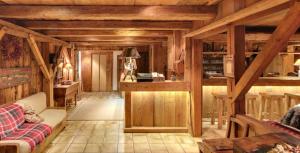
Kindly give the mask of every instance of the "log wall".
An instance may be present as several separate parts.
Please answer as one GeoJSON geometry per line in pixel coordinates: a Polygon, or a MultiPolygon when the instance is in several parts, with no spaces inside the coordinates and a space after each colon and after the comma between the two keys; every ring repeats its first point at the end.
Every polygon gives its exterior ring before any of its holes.
{"type": "MultiPolygon", "coordinates": [[[[36,93],[42,91],[43,87],[43,76],[32,54],[29,46],[26,39],[16,37],[9,35],[5,35],[0,42],[0,69],[12,68],[16,68],[31,67],[31,78],[29,82],[24,84],[19,85],[3,89],[0,89],[0,105],[12,102],[14,102],[19,99],[23,98],[36,93]]],[[[39,48],[41,45],[39,42],[39,48]]]]}

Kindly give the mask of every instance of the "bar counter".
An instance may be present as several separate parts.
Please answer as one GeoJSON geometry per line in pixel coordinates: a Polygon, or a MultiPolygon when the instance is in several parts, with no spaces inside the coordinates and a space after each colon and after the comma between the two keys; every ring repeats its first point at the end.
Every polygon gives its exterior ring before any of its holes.
{"type": "MultiPolygon", "coordinates": [[[[300,86],[300,77],[260,77],[258,81],[253,85],[255,86],[300,86]]],[[[213,77],[209,79],[204,79],[204,85],[213,86],[219,86],[226,85],[226,78],[224,77],[213,77]]]]}
{"type": "Polygon", "coordinates": [[[125,95],[125,125],[124,132],[136,132],[134,133],[143,132],[143,133],[150,132],[155,132],[153,133],[162,132],[188,132],[188,113],[190,102],[189,94],[190,86],[188,82],[176,81],[150,82],[128,82],[120,81],[120,89],[125,95]]]}

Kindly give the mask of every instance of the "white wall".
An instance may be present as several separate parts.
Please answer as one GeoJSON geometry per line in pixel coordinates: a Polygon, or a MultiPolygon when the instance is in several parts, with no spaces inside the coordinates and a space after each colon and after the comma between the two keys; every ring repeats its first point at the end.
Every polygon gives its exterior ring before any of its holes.
{"type": "Polygon", "coordinates": [[[114,51],[113,54],[113,83],[112,87],[113,91],[116,91],[117,89],[117,84],[119,77],[118,79],[117,73],[118,68],[117,67],[117,56],[122,54],[122,51],[114,51]]]}

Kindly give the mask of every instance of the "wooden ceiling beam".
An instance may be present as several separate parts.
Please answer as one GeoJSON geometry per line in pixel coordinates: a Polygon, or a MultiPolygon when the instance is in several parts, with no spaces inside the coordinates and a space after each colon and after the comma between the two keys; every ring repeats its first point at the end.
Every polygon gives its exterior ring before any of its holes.
{"type": "MultiPolygon", "coordinates": [[[[246,41],[266,41],[270,39],[272,35],[273,34],[259,33],[247,33],[245,36],[246,41]]],[[[208,37],[205,37],[204,41],[219,42],[226,42],[227,40],[227,35],[225,34],[220,34],[212,36],[208,37]]],[[[289,42],[300,42],[300,35],[298,34],[294,34],[294,35],[290,37],[289,42]]],[[[194,37],[197,39],[201,39],[201,37],[194,37]]]]}
{"type": "Polygon", "coordinates": [[[5,28],[5,32],[8,34],[15,36],[24,38],[28,38],[30,34],[34,36],[36,41],[45,42],[50,42],[54,44],[60,45],[64,45],[68,46],[69,44],[63,41],[47,36],[31,30],[25,28],[14,24],[0,19],[0,26],[4,26],[5,28]]]}
{"type": "Polygon", "coordinates": [[[192,28],[192,22],[184,21],[180,22],[176,21],[165,21],[167,22],[159,21],[50,21],[34,20],[32,21],[18,21],[17,23],[22,26],[35,30],[52,30],[50,29],[57,30],[111,30],[115,29],[122,30],[188,30],[192,28]]]}
{"type": "MultiPolygon", "coordinates": [[[[70,42],[76,46],[143,46],[147,45],[156,44],[153,42],[131,42],[133,41],[127,42],[122,42],[110,41],[107,41],[103,42],[70,42]]],[[[156,43],[158,43],[157,41],[156,43]]]]}
{"type": "Polygon", "coordinates": [[[107,41],[124,42],[131,42],[129,41],[138,42],[161,42],[169,40],[166,38],[168,37],[164,38],[148,37],[131,37],[121,36],[123,37],[117,36],[119,37],[113,36],[99,36],[95,37],[61,37],[62,40],[71,42],[75,41],[80,42],[90,42],[107,41]]]}
{"type": "Polygon", "coordinates": [[[207,5],[216,5],[222,1],[224,0],[208,0],[207,5]]]}
{"type": "Polygon", "coordinates": [[[41,32],[52,37],[85,37],[104,36],[136,36],[155,37],[165,37],[173,35],[173,31],[161,30],[46,30],[41,32]]]}
{"type": "MultiPolygon", "coordinates": [[[[238,21],[244,19],[248,17],[253,17],[253,15],[260,13],[278,6],[285,4],[290,3],[290,0],[261,0],[249,6],[234,13],[217,20],[209,24],[198,29],[194,30],[184,36],[187,37],[193,37],[215,29],[238,21]]],[[[257,19],[260,16],[256,16],[257,19]]],[[[273,12],[268,12],[271,13],[275,13],[273,12]]]]}
{"type": "Polygon", "coordinates": [[[198,5],[186,6],[70,6],[56,6],[34,5],[7,5],[3,6],[0,6],[0,17],[3,18],[24,19],[37,20],[160,20],[164,21],[168,20],[173,21],[211,20],[216,16],[217,7],[211,6],[202,6],[198,5]]]}
{"type": "Polygon", "coordinates": [[[1,27],[0,32],[0,41],[1,41],[6,32],[5,29],[5,27],[1,27]]]}

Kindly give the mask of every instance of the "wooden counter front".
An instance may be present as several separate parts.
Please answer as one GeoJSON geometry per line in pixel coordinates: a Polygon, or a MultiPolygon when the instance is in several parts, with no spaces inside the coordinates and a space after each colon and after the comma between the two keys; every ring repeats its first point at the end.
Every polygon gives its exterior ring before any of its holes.
{"type": "Polygon", "coordinates": [[[188,132],[188,121],[189,99],[189,92],[190,88],[189,83],[185,82],[179,82],[165,81],[163,82],[120,82],[120,87],[121,91],[125,92],[125,127],[124,132],[188,132]]]}

